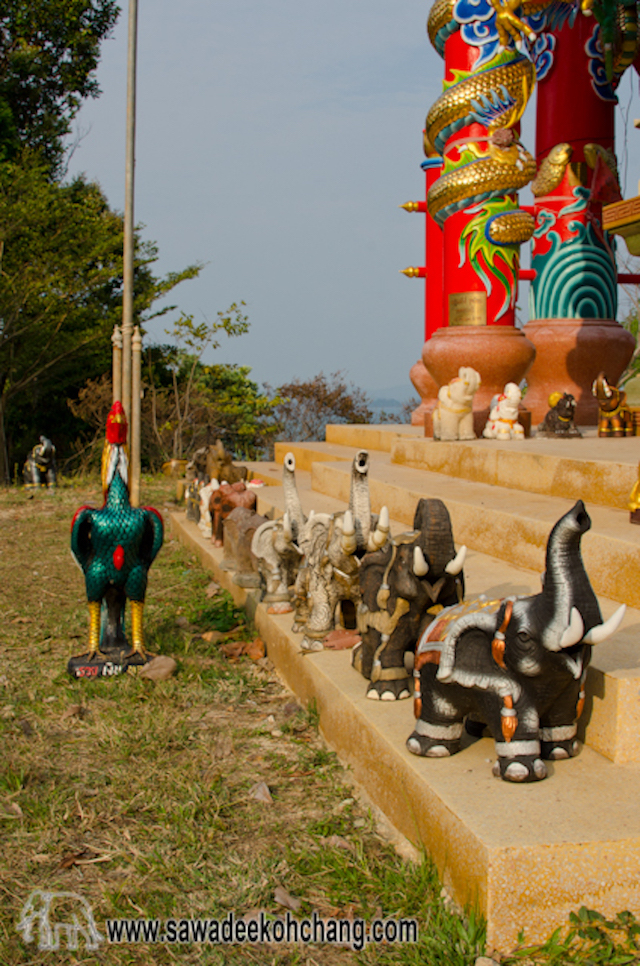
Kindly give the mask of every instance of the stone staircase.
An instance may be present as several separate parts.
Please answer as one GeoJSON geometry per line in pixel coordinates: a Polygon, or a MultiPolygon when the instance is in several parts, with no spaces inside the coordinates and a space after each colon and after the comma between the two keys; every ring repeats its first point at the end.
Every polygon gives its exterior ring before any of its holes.
{"type": "Polygon", "coordinates": [[[456,544],[469,547],[465,569],[466,597],[537,593],[547,537],[553,524],[578,499],[585,500],[593,525],[582,541],[583,558],[606,619],[623,601],[629,606],[622,626],[612,639],[594,648],[580,737],[586,744],[578,758],[549,764],[549,779],[532,785],[510,785],[492,778],[493,742],[484,737],[450,759],[421,759],[410,754],[404,745],[413,725],[412,702],[376,702],[365,700],[365,680],[350,666],[349,652],[302,653],[289,615],[271,615],[218,568],[221,556],[181,514],[174,514],[174,529],[240,602],[248,603],[279,673],[303,702],[317,702],[322,732],[370,795],[403,834],[428,848],[458,902],[475,904],[487,918],[489,943],[504,951],[513,947],[522,928],[530,942],[545,939],[555,927],[566,924],[568,913],[583,904],[609,915],[626,908],[640,915],[640,529],[628,523],[627,496],[637,477],[640,440],[537,440],[507,443],[479,440],[467,443],[434,443],[413,426],[328,426],[326,443],[276,444],[275,462],[252,467],[268,485],[259,492],[258,511],[283,513],[282,462],[287,451],[295,453],[297,485],[305,512],[343,510],[348,502],[351,459],[360,448],[369,450],[372,509],[388,505],[393,533],[410,528],[419,497],[443,498],[451,514],[456,544]]]}

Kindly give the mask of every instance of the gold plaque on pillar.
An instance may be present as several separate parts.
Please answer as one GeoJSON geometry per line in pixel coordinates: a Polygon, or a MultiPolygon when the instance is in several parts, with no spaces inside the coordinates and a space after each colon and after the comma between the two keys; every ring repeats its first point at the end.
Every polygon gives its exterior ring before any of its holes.
{"type": "Polygon", "coordinates": [[[453,293],[449,295],[449,326],[485,326],[487,322],[487,296],[485,292],[473,291],[474,292],[453,293]]]}

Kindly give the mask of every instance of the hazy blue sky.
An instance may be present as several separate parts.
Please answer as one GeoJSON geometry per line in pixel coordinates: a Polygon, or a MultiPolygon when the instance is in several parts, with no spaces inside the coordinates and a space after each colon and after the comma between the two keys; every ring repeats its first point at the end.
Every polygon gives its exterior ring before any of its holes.
{"type": "MultiPolygon", "coordinates": [[[[423,263],[423,217],[399,210],[399,203],[424,197],[421,133],[426,112],[441,90],[442,62],[430,46],[424,26],[430,5],[422,0],[271,0],[267,3],[250,0],[139,0],[136,221],[145,225],[144,235],[159,244],[161,274],[196,261],[207,263],[199,279],[180,285],[172,299],[185,311],[210,318],[233,301],[246,300],[250,333],[223,345],[215,359],[250,365],[255,379],[273,384],[343,368],[356,384],[371,390],[406,385],[406,398],[414,394],[407,375],[423,344],[423,282],[398,275],[398,269],[423,263]]],[[[105,42],[98,77],[103,96],[83,107],[75,125],[83,137],[70,162],[70,174],[83,171],[102,185],[112,205],[123,208],[127,24],[128,0],[122,0],[123,12],[112,39],[105,42]]],[[[637,131],[630,130],[634,151],[626,193],[633,195],[640,172],[637,131]]],[[[525,145],[534,151],[532,104],[522,134],[525,145]]],[[[150,339],[162,340],[166,319],[150,326],[150,339]]],[[[620,102],[626,108],[632,84],[624,77],[620,102]]],[[[629,117],[640,116],[637,97],[629,117]]]]}

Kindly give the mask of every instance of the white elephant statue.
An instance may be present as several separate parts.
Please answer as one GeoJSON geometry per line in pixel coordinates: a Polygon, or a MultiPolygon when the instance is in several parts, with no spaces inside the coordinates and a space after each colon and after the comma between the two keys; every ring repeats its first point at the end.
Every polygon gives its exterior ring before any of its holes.
{"type": "Polygon", "coordinates": [[[514,383],[509,383],[504,387],[504,392],[493,397],[490,410],[490,414],[483,432],[485,438],[502,440],[523,439],[525,435],[524,427],[518,421],[518,410],[521,399],[521,391],[518,385],[514,383]]]}
{"type": "Polygon", "coordinates": [[[480,386],[481,382],[480,374],[471,367],[459,367],[458,376],[451,380],[449,384],[441,387],[438,394],[438,403],[432,415],[433,423],[433,438],[446,441],[475,439],[472,408],[474,395],[480,386]]]}

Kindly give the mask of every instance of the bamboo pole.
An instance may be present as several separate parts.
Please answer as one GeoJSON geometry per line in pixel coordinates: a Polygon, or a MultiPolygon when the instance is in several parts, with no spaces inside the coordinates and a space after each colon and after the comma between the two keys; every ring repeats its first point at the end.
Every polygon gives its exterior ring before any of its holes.
{"type": "Polygon", "coordinates": [[[136,101],[137,31],[137,0],[130,0],[129,9],[127,92],[126,145],[124,234],[123,255],[122,376],[121,400],[128,418],[130,418],[132,366],[131,343],[133,327],[134,229],[134,189],[135,155],[136,101]]]}
{"type": "Polygon", "coordinates": [[[139,506],[140,500],[140,434],[141,412],[141,359],[142,341],[139,326],[135,326],[132,338],[132,376],[131,399],[131,448],[130,473],[130,501],[132,506],[139,506]]]}
{"type": "Polygon", "coordinates": [[[111,340],[113,349],[112,374],[112,402],[121,401],[122,387],[122,334],[119,326],[115,324],[111,340]]]}

